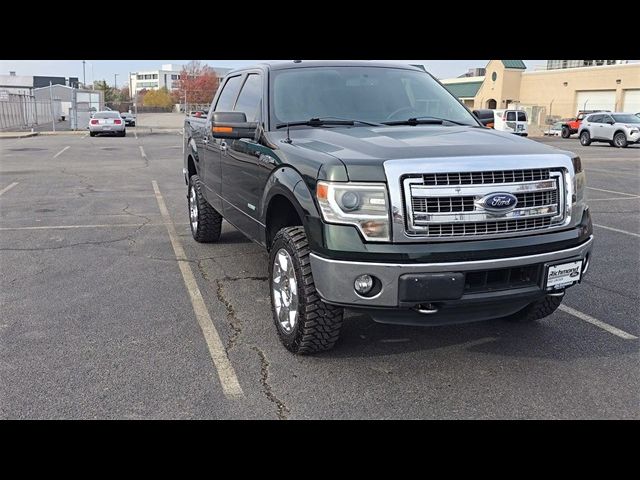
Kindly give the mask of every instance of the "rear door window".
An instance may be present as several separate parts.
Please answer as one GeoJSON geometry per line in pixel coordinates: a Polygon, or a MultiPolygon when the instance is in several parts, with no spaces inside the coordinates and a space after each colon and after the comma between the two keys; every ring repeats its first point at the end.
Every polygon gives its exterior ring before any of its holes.
{"type": "Polygon", "coordinates": [[[526,122],[527,120],[525,112],[520,111],[518,112],[517,113],[517,120],[519,121],[526,122]]]}
{"type": "Polygon", "coordinates": [[[506,120],[509,121],[516,121],[516,112],[514,111],[508,111],[507,113],[506,120]]]}
{"type": "Polygon", "coordinates": [[[602,117],[602,115],[592,115],[586,118],[586,120],[587,122],[592,123],[601,123],[602,117]]]}

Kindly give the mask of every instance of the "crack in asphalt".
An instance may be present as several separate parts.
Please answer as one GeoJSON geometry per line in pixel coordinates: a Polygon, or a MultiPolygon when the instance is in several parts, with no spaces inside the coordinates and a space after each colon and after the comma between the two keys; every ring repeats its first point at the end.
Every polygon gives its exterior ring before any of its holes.
{"type": "MultiPolygon", "coordinates": [[[[90,193],[99,193],[94,189],[94,185],[88,181],[90,177],[74,172],[68,172],[66,167],[61,168],[61,173],[68,175],[77,177],[85,190],[90,193]]],[[[85,196],[82,192],[78,192],[78,196],[83,197],[85,196]]]]}
{"type": "MultiPolygon", "coordinates": [[[[151,222],[151,219],[147,217],[129,212],[124,212],[128,214],[145,219],[141,224],[137,225],[135,229],[128,235],[114,239],[99,241],[90,241],[74,243],[52,247],[22,248],[0,248],[0,251],[42,251],[57,250],[76,246],[97,245],[105,245],[127,240],[131,241],[141,230],[145,226],[151,222]]],[[[128,205],[124,208],[127,209],[128,205]]]]}
{"type": "Polygon", "coordinates": [[[230,301],[225,297],[223,284],[219,279],[215,279],[216,287],[216,294],[219,301],[225,306],[227,313],[227,320],[231,330],[231,334],[225,348],[227,353],[234,347],[237,342],[239,337],[243,330],[242,322],[237,318],[234,307],[230,301]]]}
{"type": "Polygon", "coordinates": [[[258,347],[254,345],[251,348],[258,353],[261,364],[261,383],[264,393],[268,400],[275,404],[277,409],[277,415],[279,420],[286,420],[290,410],[273,392],[272,387],[269,382],[269,368],[270,364],[267,359],[265,353],[258,347]]]}
{"type": "MultiPolygon", "coordinates": [[[[203,278],[207,281],[216,284],[216,294],[218,299],[225,307],[227,315],[227,319],[231,332],[225,350],[228,354],[230,350],[239,344],[239,340],[244,328],[242,321],[237,317],[235,309],[231,301],[226,297],[223,282],[244,280],[267,281],[269,277],[265,276],[255,276],[231,277],[226,275],[223,277],[212,281],[202,262],[205,259],[198,259],[196,264],[203,278]]],[[[278,419],[282,420],[286,420],[290,410],[281,399],[276,396],[269,381],[269,368],[270,364],[263,350],[254,344],[249,343],[250,348],[257,352],[260,360],[260,382],[262,387],[262,391],[268,400],[276,406],[278,419]]]]}

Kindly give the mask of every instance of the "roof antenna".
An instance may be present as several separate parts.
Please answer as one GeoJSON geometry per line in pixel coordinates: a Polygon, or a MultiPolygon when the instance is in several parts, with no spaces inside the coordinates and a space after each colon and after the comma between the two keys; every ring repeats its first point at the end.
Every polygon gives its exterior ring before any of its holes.
{"type": "Polygon", "coordinates": [[[290,137],[290,133],[289,122],[287,122],[287,135],[285,139],[284,140],[285,143],[291,144],[292,142],[291,138],[290,137]]]}

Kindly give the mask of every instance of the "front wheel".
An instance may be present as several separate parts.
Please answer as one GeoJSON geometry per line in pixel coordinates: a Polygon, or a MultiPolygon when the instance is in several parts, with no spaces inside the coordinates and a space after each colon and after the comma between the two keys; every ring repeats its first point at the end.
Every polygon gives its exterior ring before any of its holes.
{"type": "Polygon", "coordinates": [[[193,238],[198,242],[203,243],[209,243],[216,242],[219,238],[221,234],[222,217],[207,201],[202,194],[202,184],[198,175],[192,175],[189,180],[188,201],[190,224],[193,238]]]}
{"type": "Polygon", "coordinates": [[[580,141],[581,145],[585,146],[589,146],[591,144],[591,140],[590,135],[588,131],[584,130],[580,135],[580,141]]]}
{"type": "Polygon", "coordinates": [[[615,147],[620,148],[626,148],[628,144],[626,136],[623,132],[619,132],[615,134],[613,141],[615,147]]]}
{"type": "Polygon", "coordinates": [[[562,302],[563,296],[547,295],[546,296],[533,302],[518,312],[508,317],[507,320],[519,323],[529,323],[546,317],[555,312],[562,302]]]}
{"type": "Polygon", "coordinates": [[[332,349],[339,337],[343,316],[343,309],[323,302],[315,288],[309,257],[310,253],[304,227],[284,227],[276,234],[270,252],[270,269],[269,273],[272,309],[272,313],[279,337],[283,345],[294,354],[303,355],[332,349]]]}
{"type": "Polygon", "coordinates": [[[569,138],[570,136],[570,131],[568,127],[564,126],[563,125],[561,132],[562,139],[563,138],[569,138]]]}

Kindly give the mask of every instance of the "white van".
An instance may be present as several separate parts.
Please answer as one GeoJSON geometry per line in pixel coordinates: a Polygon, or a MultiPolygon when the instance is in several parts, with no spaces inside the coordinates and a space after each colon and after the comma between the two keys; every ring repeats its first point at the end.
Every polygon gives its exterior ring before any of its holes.
{"type": "Polygon", "coordinates": [[[498,110],[494,110],[494,129],[512,133],[523,136],[528,136],[528,131],[527,116],[525,110],[505,109],[498,110]]]}

